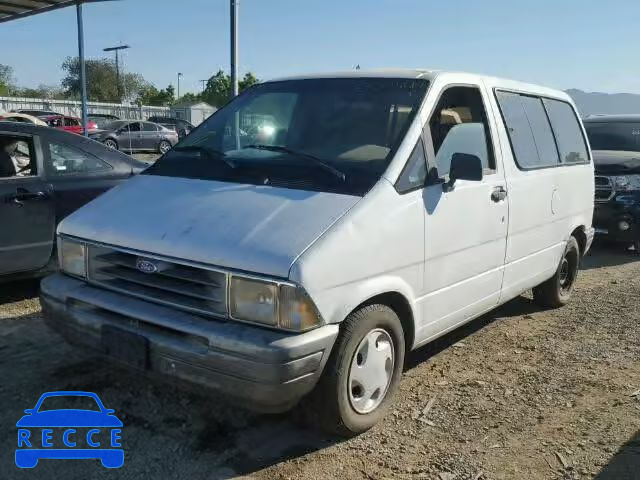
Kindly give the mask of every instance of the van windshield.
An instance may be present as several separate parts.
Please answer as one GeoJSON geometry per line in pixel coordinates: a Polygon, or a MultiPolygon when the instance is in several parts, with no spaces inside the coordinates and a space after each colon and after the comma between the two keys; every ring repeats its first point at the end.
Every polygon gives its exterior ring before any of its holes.
{"type": "Polygon", "coordinates": [[[625,151],[640,152],[640,123],[636,122],[586,122],[584,123],[592,150],[604,150],[625,151]]]}
{"type": "Polygon", "coordinates": [[[414,118],[428,87],[428,81],[421,79],[366,78],[337,78],[292,80],[260,84],[247,91],[219,110],[144,173],[148,174],[213,180],[362,195],[373,186],[385,170],[414,118]]]}

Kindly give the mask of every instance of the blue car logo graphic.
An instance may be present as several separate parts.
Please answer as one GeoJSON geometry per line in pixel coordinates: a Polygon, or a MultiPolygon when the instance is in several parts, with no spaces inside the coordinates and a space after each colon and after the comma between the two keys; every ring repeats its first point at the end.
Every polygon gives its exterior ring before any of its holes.
{"type": "Polygon", "coordinates": [[[124,452],[121,446],[121,428],[124,424],[114,415],[114,410],[105,408],[96,393],[75,391],[48,392],[41,396],[34,408],[25,410],[26,415],[17,422],[18,432],[18,447],[15,452],[15,464],[21,468],[34,468],[40,459],[100,459],[103,466],[107,468],[120,468],[124,462],[124,452]],[[46,406],[65,404],[66,403],[81,403],[91,408],[61,408],[51,409],[46,406]]]}

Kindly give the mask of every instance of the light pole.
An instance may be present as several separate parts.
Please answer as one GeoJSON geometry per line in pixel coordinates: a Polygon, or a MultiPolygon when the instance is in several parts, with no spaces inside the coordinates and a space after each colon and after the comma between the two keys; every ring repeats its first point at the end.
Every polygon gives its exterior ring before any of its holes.
{"type": "Polygon", "coordinates": [[[231,70],[232,97],[237,96],[239,92],[238,83],[238,9],[240,0],[230,0],[231,18],[230,17],[231,24],[230,28],[231,36],[231,60],[230,64],[231,70]]]}
{"type": "Polygon", "coordinates": [[[80,76],[81,90],[83,135],[88,137],[88,120],[87,97],[87,92],[86,69],[84,51],[84,38],[83,21],[82,4],[79,0],[76,5],[77,13],[77,28],[78,38],[79,58],[80,76]]]}
{"type": "Polygon", "coordinates": [[[202,91],[204,92],[206,88],[206,86],[208,82],[208,80],[206,79],[201,79],[203,80],[199,80],[202,84],[202,91]]]}
{"type": "Polygon", "coordinates": [[[117,46],[105,48],[104,47],[103,51],[108,52],[114,51],[115,53],[116,78],[117,84],[117,91],[118,99],[119,103],[122,103],[121,83],[120,78],[120,74],[119,51],[121,50],[128,49],[131,47],[128,45],[121,45],[117,46]]]}
{"type": "Polygon", "coordinates": [[[180,80],[183,75],[182,73],[178,72],[177,77],[177,96],[176,100],[179,100],[180,96],[180,80]]]}

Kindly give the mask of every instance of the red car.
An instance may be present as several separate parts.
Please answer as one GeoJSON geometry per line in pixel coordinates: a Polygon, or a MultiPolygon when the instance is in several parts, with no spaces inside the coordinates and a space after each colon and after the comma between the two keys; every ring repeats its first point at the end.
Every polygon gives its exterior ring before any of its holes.
{"type": "MultiPolygon", "coordinates": [[[[52,116],[47,116],[42,118],[48,125],[48,126],[59,129],[78,134],[83,134],[82,120],[80,118],[61,115],[54,115],[52,116]]],[[[88,131],[95,130],[99,127],[94,121],[88,121],[88,131]]]]}

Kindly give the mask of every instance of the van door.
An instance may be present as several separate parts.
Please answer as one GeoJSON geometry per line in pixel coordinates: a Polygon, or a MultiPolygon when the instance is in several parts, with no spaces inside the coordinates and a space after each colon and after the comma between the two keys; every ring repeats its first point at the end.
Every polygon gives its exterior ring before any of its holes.
{"type": "Polygon", "coordinates": [[[510,206],[509,241],[505,263],[505,276],[503,290],[503,301],[512,298],[550,278],[555,273],[564,247],[563,238],[558,232],[560,217],[554,205],[558,197],[558,174],[559,158],[558,151],[543,101],[539,96],[496,89],[495,94],[497,113],[504,122],[497,127],[501,136],[508,182],[510,206]]]}
{"type": "Polygon", "coordinates": [[[500,297],[506,246],[509,209],[505,176],[500,159],[492,140],[495,136],[495,126],[489,119],[486,108],[486,93],[481,85],[449,86],[441,94],[424,130],[429,159],[430,183],[423,191],[425,211],[425,296],[422,301],[424,323],[416,336],[417,341],[423,343],[496,306],[500,297]],[[484,174],[482,181],[457,181],[451,191],[444,191],[442,183],[447,182],[452,155],[456,153],[472,154],[482,159],[484,174]]]}

